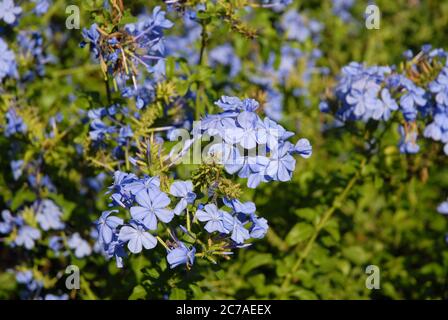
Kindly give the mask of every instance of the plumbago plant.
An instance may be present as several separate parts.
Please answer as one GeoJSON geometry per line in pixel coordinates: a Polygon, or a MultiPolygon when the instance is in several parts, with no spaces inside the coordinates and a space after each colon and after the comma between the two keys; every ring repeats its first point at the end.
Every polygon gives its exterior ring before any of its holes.
{"type": "MultiPolygon", "coordinates": [[[[154,249],[158,244],[167,255],[166,259],[171,268],[181,265],[191,268],[197,257],[216,263],[219,258],[228,258],[234,249],[250,246],[248,240],[263,238],[268,230],[268,220],[257,216],[254,202],[241,202],[241,187],[231,175],[247,180],[247,187],[256,188],[261,182],[280,181],[289,181],[295,168],[294,153],[308,159],[313,149],[307,139],[299,139],[295,145],[287,140],[295,135],[268,117],[262,119],[257,113],[260,104],[254,99],[223,96],[215,103],[223,112],[203,116],[201,120],[193,122],[191,134],[168,124],[163,127],[151,127],[151,123],[158,115],[151,112],[152,119],[145,118],[158,99],[157,88],[165,86],[159,82],[164,77],[163,51],[163,30],[173,26],[159,7],[155,7],[151,15],[140,17],[136,22],[123,25],[119,22],[109,29],[95,23],[88,29],[84,29],[82,46],[88,45],[95,59],[99,60],[107,83],[113,82],[114,92],[108,92],[112,106],[89,111],[92,148],[112,155],[119,164],[124,163],[126,170],[115,170],[113,184],[109,189],[111,209],[103,212],[98,222],[98,242],[107,257],[114,257],[119,268],[123,267],[126,251],[136,255],[144,250],[154,249]],[[176,180],[176,164],[200,164],[191,174],[191,180],[176,180]],[[125,98],[134,97],[135,109],[133,115],[129,109],[114,102],[113,93],[125,98]],[[161,133],[166,131],[165,138],[172,140],[180,136],[186,139],[170,148],[166,147],[161,133]],[[140,126],[135,133],[132,129],[131,120],[140,126]],[[205,146],[201,143],[212,138],[213,142],[205,146]],[[137,77],[145,80],[143,84],[138,82],[137,77]],[[114,146],[113,150],[107,147],[108,142],[114,146]]],[[[123,9],[120,2],[117,11],[112,11],[110,24],[122,15],[123,9]]],[[[174,98],[167,95],[165,100],[174,98]]]]}
{"type": "Polygon", "coordinates": [[[193,129],[198,136],[188,140],[182,146],[179,154],[170,152],[169,156],[163,152],[160,141],[155,158],[151,156],[152,140],[140,141],[140,153],[130,161],[135,163],[134,172],[130,173],[116,171],[114,175],[114,183],[109,189],[111,196],[111,205],[120,210],[105,210],[98,221],[100,242],[109,256],[116,258],[118,267],[123,267],[124,249],[125,244],[132,254],[140,253],[144,249],[153,249],[159,241],[167,252],[167,260],[171,268],[186,264],[187,268],[192,266],[196,257],[207,259],[213,263],[217,263],[217,257],[231,255],[233,249],[248,246],[247,240],[263,238],[269,228],[266,219],[257,216],[255,204],[251,202],[242,202],[238,199],[241,193],[241,187],[228,176],[237,173],[240,178],[247,178],[247,187],[254,188],[261,182],[290,180],[295,166],[294,153],[306,158],[311,157],[312,149],[307,139],[300,139],[295,146],[286,140],[294,135],[267,117],[263,122],[255,112],[258,106],[257,101],[250,99],[241,100],[234,97],[224,97],[216,103],[225,111],[219,114],[207,116],[193,129]],[[167,160],[173,159],[177,161],[189,154],[187,151],[198,142],[200,147],[201,138],[205,136],[220,138],[221,142],[214,142],[210,145],[203,161],[192,174],[192,181],[172,180],[169,174],[176,162],[167,160]],[[260,151],[260,145],[264,145],[266,152],[262,155],[254,153],[244,156],[251,150],[260,151]],[[127,221],[116,216],[120,211],[124,211],[127,221]],[[201,246],[199,251],[195,245],[201,246]]]}
{"type": "Polygon", "coordinates": [[[0,163],[0,298],[45,299],[195,299],[445,298],[448,257],[446,244],[447,184],[446,157],[448,141],[447,110],[447,52],[420,44],[432,42],[436,48],[446,45],[434,26],[445,26],[443,5],[417,3],[410,7],[408,1],[376,1],[383,12],[380,32],[364,29],[364,3],[352,1],[234,0],[183,0],[147,1],[95,0],[66,2],[62,0],[0,0],[0,146],[3,151],[0,163]],[[365,266],[372,264],[381,267],[381,290],[365,289],[365,266]],[[67,5],[79,7],[80,28],[66,29],[67,5]],[[79,289],[65,285],[72,270],[79,270],[79,289]],[[404,20],[419,23],[418,33],[404,20]],[[403,60],[398,66],[388,65],[403,60]]]}
{"type": "MultiPolygon", "coordinates": [[[[444,155],[448,155],[448,80],[447,76],[448,68],[447,52],[440,48],[433,49],[430,45],[424,45],[415,57],[410,49],[403,54],[406,59],[399,67],[393,66],[366,66],[359,63],[353,62],[343,68],[341,77],[334,91],[333,102],[323,101],[320,105],[320,110],[324,112],[334,112],[336,120],[343,123],[349,121],[361,121],[365,123],[372,121],[386,122],[388,127],[393,122],[399,123],[398,130],[401,137],[399,144],[400,153],[411,154],[417,154],[420,150],[419,132],[423,132],[423,137],[441,143],[444,155]]],[[[430,153],[435,155],[440,152],[437,145],[431,149],[430,153]]],[[[437,211],[444,212],[442,204],[437,211]]]]}

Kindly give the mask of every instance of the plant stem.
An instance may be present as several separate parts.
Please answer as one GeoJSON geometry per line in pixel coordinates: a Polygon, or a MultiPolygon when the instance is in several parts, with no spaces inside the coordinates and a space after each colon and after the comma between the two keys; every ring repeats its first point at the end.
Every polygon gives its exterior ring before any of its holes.
{"type": "Polygon", "coordinates": [[[156,237],[160,244],[161,243],[165,248],[165,249],[169,250],[168,246],[167,245],[160,237],[161,236],[158,236],[156,237]]]}
{"type": "Polygon", "coordinates": [[[107,79],[105,79],[105,85],[107,97],[108,104],[111,105],[112,103],[111,91],[110,89],[109,80],[107,79]]]}
{"type": "MultiPolygon", "coordinates": [[[[206,48],[207,42],[207,36],[206,25],[205,23],[201,23],[202,27],[201,38],[201,45],[199,59],[198,63],[198,67],[201,67],[204,61],[204,56],[206,48]]],[[[195,106],[195,119],[199,121],[201,114],[201,110],[200,106],[201,98],[200,100],[201,95],[203,95],[204,88],[202,83],[198,79],[197,83],[198,89],[197,87],[195,106]]]]}
{"type": "Polygon", "coordinates": [[[186,218],[187,228],[188,232],[191,232],[191,228],[190,215],[188,208],[186,208],[186,218]]]}
{"type": "Polygon", "coordinates": [[[288,246],[272,228],[273,227],[270,227],[267,232],[266,237],[268,241],[269,244],[271,244],[279,250],[283,252],[285,252],[288,248],[288,246]]]}
{"type": "Polygon", "coordinates": [[[331,207],[326,211],[321,219],[315,228],[314,232],[306,245],[304,250],[300,255],[298,259],[288,274],[286,275],[281,287],[281,293],[285,293],[292,279],[294,274],[298,271],[304,261],[310,252],[320,232],[325,226],[328,221],[332,216],[335,211],[347,197],[353,187],[361,176],[361,173],[367,161],[365,158],[361,163],[359,170],[355,173],[340,195],[335,198],[331,207]]]}

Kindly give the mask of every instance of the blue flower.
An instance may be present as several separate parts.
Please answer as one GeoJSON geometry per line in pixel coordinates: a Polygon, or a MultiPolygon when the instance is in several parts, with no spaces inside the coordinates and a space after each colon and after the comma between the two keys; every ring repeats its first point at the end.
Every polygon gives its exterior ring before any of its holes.
{"type": "Polygon", "coordinates": [[[45,55],[43,47],[43,38],[41,33],[33,31],[20,31],[17,37],[17,42],[20,48],[19,53],[20,58],[25,60],[31,67],[22,75],[21,80],[24,81],[32,81],[37,76],[45,76],[45,65],[50,62],[54,61],[54,57],[45,55]]]}
{"type": "Polygon", "coordinates": [[[282,113],[283,107],[283,96],[279,91],[272,89],[271,90],[267,90],[266,95],[267,93],[266,100],[266,101],[264,105],[264,111],[267,116],[272,119],[276,121],[282,120],[281,119],[283,115],[282,113]]]}
{"type": "Polygon", "coordinates": [[[96,119],[92,121],[90,125],[90,129],[91,129],[89,133],[90,137],[93,141],[98,141],[103,140],[106,136],[111,134],[115,132],[116,130],[117,129],[113,126],[107,126],[103,121],[99,119],[96,119]]]}
{"type": "Polygon", "coordinates": [[[415,85],[411,80],[407,79],[402,79],[401,83],[407,91],[406,93],[401,96],[400,101],[400,106],[406,121],[415,121],[417,114],[417,107],[420,106],[420,107],[424,106],[427,102],[426,98],[424,97],[425,93],[425,90],[415,85]]]}
{"type": "Polygon", "coordinates": [[[298,154],[304,158],[309,158],[312,154],[312,147],[308,139],[302,138],[303,139],[299,139],[294,147],[294,149],[293,151],[298,154]]]}
{"type": "Polygon", "coordinates": [[[100,35],[97,24],[92,24],[90,28],[86,29],[84,28],[82,32],[82,36],[84,39],[84,41],[80,43],[80,47],[84,47],[87,43],[90,44],[90,50],[94,55],[97,59],[99,57],[100,51],[99,45],[100,35]]]}
{"type": "Polygon", "coordinates": [[[333,0],[332,3],[332,10],[335,15],[341,18],[344,22],[348,22],[352,20],[353,18],[349,10],[353,7],[355,0],[333,0]]]}
{"type": "Polygon", "coordinates": [[[51,250],[56,254],[59,254],[60,251],[63,247],[63,241],[62,237],[56,236],[51,236],[49,239],[48,245],[51,250]]]}
{"type": "MultiPolygon", "coordinates": [[[[14,52],[9,49],[7,44],[1,37],[0,39],[0,83],[5,77],[9,76],[8,77],[16,78],[18,74],[17,71],[17,66],[15,57],[14,52]]],[[[0,13],[1,15],[1,10],[0,13]]]]}
{"type": "Polygon", "coordinates": [[[1,213],[3,221],[4,222],[0,222],[0,233],[5,234],[9,234],[13,229],[16,225],[20,225],[23,223],[22,222],[21,218],[17,218],[12,216],[10,211],[8,210],[3,210],[1,213]]]}
{"type": "Polygon", "coordinates": [[[446,201],[442,202],[437,208],[437,211],[442,214],[447,215],[448,215],[448,201],[446,201]]]}
{"type": "Polygon", "coordinates": [[[242,213],[248,215],[253,213],[257,210],[256,209],[255,203],[251,202],[247,202],[243,203],[237,199],[230,199],[224,198],[223,201],[225,205],[233,210],[233,212],[238,213],[242,213]]]}
{"type": "Polygon", "coordinates": [[[118,140],[119,144],[124,145],[126,144],[129,139],[133,137],[133,132],[130,126],[128,125],[120,128],[119,133],[118,140]]]}
{"type": "Polygon", "coordinates": [[[128,243],[128,248],[132,253],[136,254],[142,252],[142,247],[146,249],[150,249],[154,248],[157,244],[157,239],[153,235],[149,233],[147,228],[143,225],[135,221],[131,221],[129,225],[126,225],[121,228],[119,234],[119,240],[123,241],[128,243]]]}
{"type": "Polygon", "coordinates": [[[383,107],[382,114],[379,116],[384,120],[388,120],[391,116],[391,112],[394,111],[398,110],[398,105],[395,99],[393,99],[391,95],[389,90],[387,88],[383,88],[381,91],[381,95],[382,101],[384,105],[383,107]]]}
{"type": "Polygon", "coordinates": [[[424,131],[424,137],[430,138],[436,141],[440,141],[442,137],[442,129],[434,122],[427,125],[424,131]]]}
{"type": "Polygon", "coordinates": [[[414,154],[419,152],[420,148],[417,142],[418,133],[415,127],[406,125],[405,127],[401,126],[399,128],[399,132],[401,136],[401,139],[399,144],[399,148],[401,153],[414,154]]]}
{"type": "Polygon", "coordinates": [[[300,42],[304,42],[308,39],[311,38],[316,41],[318,40],[318,36],[323,26],[318,22],[314,20],[307,19],[296,11],[295,9],[290,9],[282,16],[281,25],[282,29],[286,31],[285,32],[287,39],[292,40],[296,40],[300,42]]]}
{"type": "Polygon", "coordinates": [[[32,271],[30,270],[26,270],[24,271],[17,271],[15,275],[16,276],[16,280],[19,284],[23,284],[26,285],[27,289],[28,290],[32,292],[40,290],[43,286],[43,282],[35,279],[32,271]]]}
{"type": "Polygon", "coordinates": [[[256,133],[257,137],[257,142],[261,144],[265,144],[271,149],[276,149],[281,142],[284,138],[284,135],[286,131],[283,127],[267,117],[266,117],[263,122],[259,121],[258,124],[258,129],[256,133]]]}
{"type": "Polygon", "coordinates": [[[97,224],[100,240],[102,243],[107,244],[111,242],[114,234],[119,226],[123,224],[123,219],[119,218],[115,216],[111,216],[112,213],[118,212],[118,210],[111,210],[109,211],[104,211],[101,216],[96,223],[97,224]]]}
{"type": "Polygon", "coordinates": [[[23,172],[23,167],[24,161],[22,160],[12,160],[10,164],[14,180],[18,180],[21,176],[23,172]]]}
{"type": "Polygon", "coordinates": [[[125,26],[125,30],[134,37],[137,46],[139,50],[134,52],[135,62],[137,64],[143,64],[145,67],[150,69],[152,65],[160,59],[162,60],[165,49],[163,41],[163,29],[168,29],[172,27],[173,23],[165,18],[165,12],[161,10],[160,6],[156,6],[153,10],[152,16],[141,16],[138,22],[133,24],[128,24],[125,26]]]}
{"type": "Polygon", "coordinates": [[[74,250],[74,253],[76,257],[80,259],[90,255],[92,251],[92,250],[89,244],[86,240],[82,239],[80,235],[76,232],[67,240],[67,244],[70,249],[74,250]]]}
{"type": "Polygon", "coordinates": [[[184,211],[188,204],[192,204],[196,198],[196,194],[193,191],[193,185],[191,181],[175,181],[170,188],[170,194],[181,199],[173,210],[174,214],[179,215],[184,211]]]}
{"type": "Polygon", "coordinates": [[[267,8],[272,8],[273,11],[278,12],[284,10],[286,7],[292,3],[292,0],[263,0],[263,4],[262,7],[267,8]]]}
{"type": "Polygon", "coordinates": [[[108,244],[104,244],[104,250],[106,257],[110,259],[110,258],[114,257],[116,261],[116,265],[118,269],[123,267],[123,260],[127,255],[124,249],[124,244],[126,244],[117,237],[120,235],[114,234],[113,236],[113,240],[109,243],[108,244]]]}
{"type": "Polygon", "coordinates": [[[3,19],[6,23],[11,25],[15,23],[17,18],[22,12],[22,11],[21,7],[15,5],[13,1],[14,0],[4,0],[0,1],[0,19],[3,19]]]}
{"type": "Polygon", "coordinates": [[[14,242],[15,244],[19,246],[23,246],[27,249],[29,250],[33,248],[34,248],[36,240],[40,239],[41,235],[41,232],[37,229],[30,226],[24,225],[19,228],[17,236],[14,242]]]}
{"type": "Polygon", "coordinates": [[[246,240],[250,238],[250,236],[249,232],[244,226],[239,219],[235,216],[231,217],[233,216],[228,217],[230,218],[224,220],[224,226],[227,232],[227,233],[231,233],[231,238],[235,243],[240,244],[244,243],[246,240]]]}
{"type": "Polygon", "coordinates": [[[156,190],[147,190],[138,193],[135,198],[135,199],[139,206],[135,206],[130,208],[132,218],[143,223],[149,230],[153,230],[157,229],[157,220],[167,223],[173,219],[174,213],[170,210],[166,208],[170,203],[170,198],[164,193],[160,191],[156,190]]]}
{"type": "Polygon", "coordinates": [[[353,114],[358,117],[361,117],[370,109],[382,108],[381,101],[376,98],[377,94],[377,88],[373,88],[369,90],[362,90],[352,89],[349,94],[346,98],[346,102],[354,107],[353,114]]]}
{"type": "Polygon", "coordinates": [[[241,70],[241,62],[240,58],[236,55],[232,46],[228,43],[214,48],[209,52],[210,62],[211,66],[215,66],[219,64],[230,67],[229,77],[234,78],[241,70]]]}
{"type": "Polygon", "coordinates": [[[289,181],[295,168],[296,160],[292,157],[290,153],[291,149],[291,143],[286,142],[275,150],[273,150],[267,166],[265,171],[266,175],[277,181],[289,181]]]}
{"type": "Polygon", "coordinates": [[[105,180],[107,176],[106,173],[102,172],[97,175],[93,177],[90,177],[86,178],[86,183],[88,187],[96,192],[98,192],[103,189],[104,183],[105,180]]]}
{"type": "Polygon", "coordinates": [[[266,219],[257,217],[254,213],[251,216],[252,225],[250,229],[250,236],[253,238],[258,239],[262,239],[265,235],[267,232],[269,227],[266,219]]]}
{"type": "Polygon", "coordinates": [[[221,233],[229,233],[224,227],[222,219],[225,212],[217,208],[215,204],[208,204],[204,206],[204,210],[197,210],[195,214],[195,218],[202,222],[207,222],[204,228],[207,232],[211,233],[217,231],[221,233]]]}
{"type": "Polygon", "coordinates": [[[160,190],[159,189],[160,185],[160,181],[159,177],[151,177],[147,176],[142,179],[138,179],[138,180],[127,183],[123,186],[123,189],[130,193],[134,195],[136,195],[142,191],[160,190]]]}
{"type": "Polygon", "coordinates": [[[239,173],[239,177],[248,177],[247,183],[248,188],[255,188],[262,182],[267,182],[269,178],[266,173],[266,169],[269,163],[269,158],[262,156],[258,156],[253,158],[248,156],[248,160],[243,167],[239,173]]]}
{"type": "Polygon", "coordinates": [[[445,154],[448,155],[448,106],[437,105],[433,111],[433,122],[429,123],[426,127],[424,131],[424,136],[432,139],[436,141],[440,141],[445,144],[444,149],[445,154]]]}
{"type": "Polygon", "coordinates": [[[177,241],[177,247],[169,250],[167,256],[167,260],[170,265],[171,270],[172,269],[180,265],[185,264],[189,267],[194,264],[196,249],[192,246],[190,250],[183,242],[177,241]]]}
{"type": "Polygon", "coordinates": [[[243,148],[247,149],[251,149],[256,147],[257,143],[257,126],[259,119],[257,115],[253,112],[249,111],[243,111],[238,115],[237,120],[239,127],[229,128],[227,129],[225,134],[226,140],[230,143],[239,143],[243,148]]]}
{"type": "Polygon", "coordinates": [[[69,298],[68,294],[64,294],[57,296],[59,295],[50,294],[46,294],[44,298],[44,300],[69,300],[69,298]]]}
{"type": "Polygon", "coordinates": [[[436,93],[435,99],[436,101],[439,105],[448,106],[448,68],[444,67],[435,80],[429,84],[429,89],[432,93],[436,93]]]}
{"type": "Polygon", "coordinates": [[[108,193],[113,192],[111,198],[118,204],[123,207],[125,207],[132,202],[131,193],[127,189],[128,185],[138,180],[134,174],[128,173],[130,174],[120,171],[116,171],[114,174],[114,180],[113,184],[109,188],[108,193]]]}
{"type": "Polygon", "coordinates": [[[12,108],[10,108],[6,113],[7,124],[5,132],[5,136],[8,137],[17,133],[26,133],[27,129],[26,125],[21,117],[17,115],[16,111],[12,108]]]}
{"type": "Polygon", "coordinates": [[[32,0],[33,3],[35,3],[35,7],[33,8],[33,12],[38,16],[44,15],[48,10],[51,4],[51,1],[49,0],[32,0]]]}
{"type": "Polygon", "coordinates": [[[223,111],[237,111],[241,110],[242,106],[242,100],[237,97],[226,96],[222,96],[219,100],[215,102],[215,105],[219,106],[223,111]]]}
{"type": "Polygon", "coordinates": [[[45,232],[51,229],[56,230],[60,230],[64,228],[65,224],[60,220],[62,216],[62,212],[60,211],[59,207],[54,204],[54,202],[48,199],[45,199],[38,203],[36,213],[36,219],[40,226],[45,232]]]}
{"type": "Polygon", "coordinates": [[[208,135],[213,136],[218,135],[224,138],[226,133],[231,132],[231,130],[235,128],[235,121],[233,118],[235,115],[235,113],[231,111],[225,112],[221,114],[213,115],[208,115],[201,120],[201,129],[205,131],[208,135]]]}

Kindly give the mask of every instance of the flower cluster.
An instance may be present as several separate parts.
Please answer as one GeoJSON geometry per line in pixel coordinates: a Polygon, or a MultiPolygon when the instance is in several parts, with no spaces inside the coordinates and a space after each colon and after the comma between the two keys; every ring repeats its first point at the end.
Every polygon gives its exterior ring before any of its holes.
{"type": "Polygon", "coordinates": [[[43,40],[44,40],[41,33],[37,31],[20,31],[17,36],[17,55],[10,49],[5,41],[0,36],[0,82],[6,78],[19,79],[18,61],[20,61],[21,72],[20,73],[20,81],[23,83],[34,80],[37,77],[41,77],[45,75],[45,65],[54,61],[54,57],[47,55],[44,50],[43,40]]]}
{"type": "MultiPolygon", "coordinates": [[[[114,183],[109,189],[111,201],[111,205],[123,208],[129,213],[130,217],[128,223],[113,214],[118,214],[119,210],[110,210],[103,212],[100,218],[96,223],[98,228],[98,241],[102,246],[107,257],[116,257],[117,267],[122,267],[125,254],[124,246],[126,245],[130,252],[136,254],[141,252],[143,248],[147,250],[152,249],[157,245],[158,241],[154,235],[161,225],[170,223],[174,217],[182,214],[189,204],[195,200],[196,196],[193,190],[191,182],[178,181],[173,183],[170,190],[172,197],[181,198],[173,210],[169,208],[171,201],[170,197],[164,192],[160,190],[160,178],[147,176],[141,179],[135,175],[117,171],[114,176],[114,183]]],[[[185,244],[177,241],[175,247],[179,249],[174,253],[168,249],[168,261],[174,261],[173,265],[178,265],[178,251],[187,248],[185,244]]],[[[193,264],[194,258],[189,260],[193,264]]],[[[164,247],[168,247],[164,242],[164,247]]]]}
{"type": "Polygon", "coordinates": [[[167,260],[172,268],[184,264],[189,267],[194,264],[196,249],[192,244],[187,244],[179,239],[174,233],[176,226],[175,222],[186,220],[187,229],[180,224],[178,226],[182,233],[192,234],[191,230],[201,222],[205,223],[204,228],[207,233],[214,234],[221,245],[221,250],[228,253],[231,248],[241,247],[245,241],[251,238],[258,239],[264,237],[268,227],[266,219],[256,217],[254,203],[250,202],[242,203],[236,199],[223,199],[223,203],[227,210],[219,209],[215,203],[204,204],[200,203],[191,181],[174,181],[169,188],[169,194],[160,190],[160,178],[147,176],[140,179],[135,175],[116,171],[114,184],[110,187],[111,199],[111,205],[124,208],[130,218],[127,222],[117,216],[119,209],[104,211],[96,223],[99,234],[98,240],[104,250],[104,254],[110,258],[115,257],[118,267],[123,267],[123,259],[126,255],[124,245],[133,254],[139,253],[144,249],[148,250],[156,247],[159,241],[167,251],[167,260]],[[172,240],[163,241],[158,234],[163,234],[167,230],[172,240]],[[199,208],[195,211],[191,222],[189,209],[199,208]],[[192,221],[195,226],[190,227],[192,221]]]}
{"type": "Polygon", "coordinates": [[[223,96],[215,104],[223,110],[221,113],[207,116],[202,119],[200,127],[201,133],[214,137],[219,137],[221,142],[212,145],[209,150],[209,154],[213,155],[224,167],[229,174],[237,174],[241,178],[248,178],[247,187],[256,188],[260,182],[279,181],[289,181],[295,168],[294,153],[306,158],[312,155],[312,147],[307,139],[301,139],[294,145],[287,140],[295,134],[287,131],[279,124],[267,117],[261,119],[256,112],[259,106],[258,102],[253,99],[240,99],[236,97],[223,96]]]}
{"type": "Polygon", "coordinates": [[[26,133],[27,129],[27,127],[22,118],[18,115],[16,110],[13,108],[9,108],[9,110],[5,113],[7,123],[4,132],[5,137],[9,137],[15,134],[22,133],[26,133]]]}
{"type": "Polygon", "coordinates": [[[355,4],[355,0],[332,0],[332,12],[337,16],[341,18],[344,22],[348,22],[354,19],[350,11],[350,10],[353,6],[355,4]]]}
{"type": "Polygon", "coordinates": [[[26,64],[26,72],[22,76],[22,81],[32,81],[37,76],[41,77],[45,75],[45,65],[53,60],[53,58],[46,55],[43,48],[43,38],[40,32],[32,31],[20,31],[17,37],[17,41],[19,48],[18,57],[23,60],[23,64],[26,64]]]}
{"type": "Polygon", "coordinates": [[[128,79],[132,79],[135,91],[137,91],[137,78],[139,74],[138,70],[142,68],[154,76],[155,79],[159,78],[164,75],[165,66],[163,58],[165,49],[164,44],[163,30],[171,28],[173,24],[165,18],[165,12],[159,7],[155,7],[151,15],[144,15],[140,16],[138,22],[124,25],[124,28],[108,33],[95,23],[88,29],[84,29],[82,33],[84,40],[81,44],[82,48],[89,43],[90,50],[99,61],[105,74],[113,76],[115,88],[118,89],[118,85],[122,89],[127,88],[126,83],[128,79]]]}
{"type": "MultiPolygon", "coordinates": [[[[167,250],[167,260],[172,268],[182,264],[191,267],[197,255],[214,261],[210,254],[230,255],[232,249],[247,246],[250,239],[260,239],[266,234],[268,227],[267,221],[257,216],[255,203],[238,201],[238,186],[225,177],[223,171],[248,179],[248,186],[254,188],[261,182],[290,180],[295,167],[294,153],[306,158],[311,157],[312,149],[308,139],[301,139],[294,145],[287,140],[294,134],[267,117],[263,120],[257,115],[258,101],[224,96],[216,103],[224,112],[207,115],[193,129],[194,138],[187,143],[181,154],[198,140],[203,141],[213,136],[214,141],[207,150],[207,157],[191,181],[178,180],[170,183],[164,172],[157,176],[144,175],[141,179],[137,174],[116,171],[113,184],[109,189],[111,209],[103,212],[97,222],[98,242],[107,258],[115,257],[118,267],[123,267],[123,259],[126,255],[125,247],[133,254],[137,254],[144,250],[154,249],[159,242],[167,250]],[[212,236],[212,240],[202,252],[197,252],[197,245],[205,246],[198,237],[202,233],[202,229],[212,236]],[[190,242],[183,241],[182,234],[190,237],[190,242]],[[162,240],[163,236],[169,236],[169,240],[162,240]],[[120,217],[126,215],[126,220],[120,217]]],[[[176,132],[172,131],[168,133],[168,139],[173,139],[176,132]]],[[[160,162],[169,158],[159,154],[160,162]]],[[[136,170],[140,161],[133,159],[136,170]]]]}
{"type": "Polygon", "coordinates": [[[423,134],[425,137],[430,138],[436,141],[441,141],[444,145],[444,151],[448,156],[448,66],[444,66],[437,78],[429,84],[429,89],[432,94],[435,95],[435,107],[433,108],[432,121],[426,127],[423,134]]]}
{"type": "Polygon", "coordinates": [[[31,0],[34,4],[35,2],[35,8],[34,6],[33,11],[37,16],[41,16],[45,14],[51,6],[52,2],[51,0],[31,0]]]}
{"type": "Polygon", "coordinates": [[[228,43],[223,45],[215,47],[210,51],[209,56],[211,66],[214,67],[219,64],[226,66],[230,68],[229,76],[233,78],[241,71],[241,61],[234,51],[233,47],[228,43]]]}
{"type": "Polygon", "coordinates": [[[0,39],[0,82],[5,78],[7,77],[16,78],[18,73],[17,71],[17,67],[16,60],[14,53],[8,47],[7,43],[1,38],[0,39]]]}
{"type": "MultiPolygon", "coordinates": [[[[432,49],[428,46],[423,46],[421,52],[412,59],[412,53],[407,53],[408,58],[405,69],[400,73],[394,66],[375,66],[367,67],[361,64],[354,62],[343,68],[341,76],[334,92],[338,102],[338,106],[335,112],[336,117],[342,121],[360,120],[366,122],[370,120],[390,121],[400,113],[404,123],[399,127],[402,138],[400,144],[400,151],[404,153],[417,153],[420,148],[417,142],[419,127],[416,120],[430,121],[422,132],[424,136],[445,144],[444,150],[448,155],[448,115],[447,111],[448,101],[448,82],[446,61],[447,53],[441,49],[432,49]]],[[[322,102],[320,106],[322,112],[331,111],[328,102],[322,102]]]]}
{"type": "Polygon", "coordinates": [[[316,20],[309,18],[293,9],[289,9],[282,17],[281,26],[286,35],[287,39],[291,40],[295,40],[299,42],[304,42],[310,39],[313,41],[319,41],[319,35],[323,27],[321,23],[316,20]]]}
{"type": "Polygon", "coordinates": [[[15,272],[16,282],[25,289],[20,291],[20,297],[27,300],[31,299],[36,300],[68,300],[68,295],[66,294],[57,295],[49,293],[45,294],[45,296],[42,296],[42,292],[44,288],[44,279],[42,279],[42,275],[37,272],[33,272],[33,270],[21,270],[15,272]]]}
{"type": "Polygon", "coordinates": [[[87,115],[90,122],[90,131],[89,133],[91,140],[99,143],[107,140],[110,136],[115,135],[120,147],[125,144],[129,138],[132,138],[133,134],[132,130],[129,125],[121,124],[117,119],[118,116],[129,116],[129,112],[128,108],[120,106],[113,105],[108,107],[93,109],[88,111],[87,115]]]}
{"type": "Polygon", "coordinates": [[[57,205],[50,199],[42,199],[34,202],[30,207],[26,207],[16,215],[14,217],[9,210],[3,210],[1,214],[3,220],[0,224],[0,233],[4,235],[8,235],[7,242],[11,247],[17,246],[26,248],[28,250],[33,249],[37,240],[41,239],[42,234],[41,231],[60,230],[65,229],[65,224],[61,221],[62,213],[57,205]]]}

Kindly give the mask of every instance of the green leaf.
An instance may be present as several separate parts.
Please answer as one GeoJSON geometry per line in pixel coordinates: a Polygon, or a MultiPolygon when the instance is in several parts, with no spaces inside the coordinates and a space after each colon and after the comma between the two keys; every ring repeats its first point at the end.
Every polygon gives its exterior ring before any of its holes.
{"type": "Polygon", "coordinates": [[[352,246],[352,247],[344,248],[342,252],[344,256],[352,262],[356,264],[360,265],[364,263],[368,260],[368,255],[361,246],[352,246]]]}
{"type": "Polygon", "coordinates": [[[309,238],[312,234],[314,230],[313,226],[307,223],[302,222],[297,224],[290,230],[290,231],[286,237],[286,243],[290,246],[292,246],[309,238]]]}
{"type": "Polygon", "coordinates": [[[291,296],[295,297],[302,300],[314,300],[318,299],[318,296],[316,294],[309,290],[303,289],[299,289],[291,293],[291,296]]]}
{"type": "Polygon", "coordinates": [[[264,265],[270,264],[273,262],[272,255],[270,254],[258,254],[251,258],[245,263],[243,265],[241,268],[241,272],[243,275],[248,273],[252,270],[264,265]]]}
{"type": "Polygon", "coordinates": [[[304,208],[300,209],[296,209],[294,213],[301,218],[302,218],[310,222],[313,222],[316,218],[318,216],[318,212],[315,210],[311,208],[304,208]]]}
{"type": "Polygon", "coordinates": [[[132,293],[129,297],[128,299],[131,300],[145,299],[146,297],[146,291],[144,287],[140,285],[137,285],[137,286],[133,288],[133,292],[132,293]]]}
{"type": "Polygon", "coordinates": [[[182,289],[178,288],[173,288],[170,295],[170,299],[173,300],[185,300],[187,297],[186,291],[182,289]]]}
{"type": "Polygon", "coordinates": [[[29,190],[25,189],[21,189],[14,196],[10,207],[12,211],[16,210],[27,202],[33,202],[36,198],[36,197],[35,193],[29,190]]]}
{"type": "Polygon", "coordinates": [[[200,299],[202,298],[204,294],[202,290],[199,286],[192,284],[190,284],[189,287],[190,289],[193,293],[193,297],[196,299],[200,299]]]}

